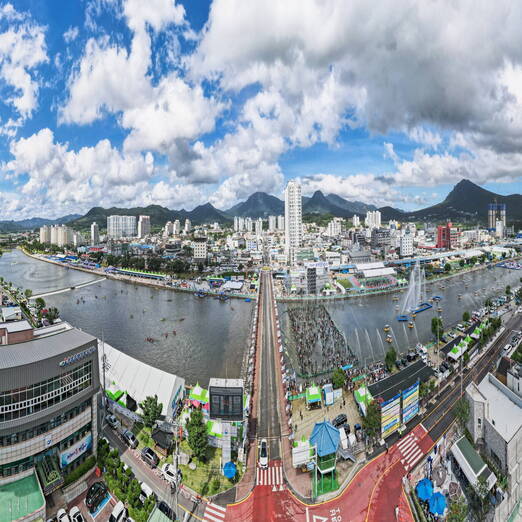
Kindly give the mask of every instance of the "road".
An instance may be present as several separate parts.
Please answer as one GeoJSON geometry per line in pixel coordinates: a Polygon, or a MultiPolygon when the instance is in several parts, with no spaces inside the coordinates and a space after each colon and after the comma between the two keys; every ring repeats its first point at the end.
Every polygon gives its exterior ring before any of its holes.
{"type": "Polygon", "coordinates": [[[280,445],[281,429],[278,410],[278,377],[276,373],[275,358],[276,350],[274,334],[274,321],[272,297],[272,287],[271,272],[261,271],[260,309],[261,341],[260,359],[261,363],[258,399],[258,415],[257,436],[258,440],[266,437],[269,447],[269,458],[272,460],[280,458],[280,445]]]}

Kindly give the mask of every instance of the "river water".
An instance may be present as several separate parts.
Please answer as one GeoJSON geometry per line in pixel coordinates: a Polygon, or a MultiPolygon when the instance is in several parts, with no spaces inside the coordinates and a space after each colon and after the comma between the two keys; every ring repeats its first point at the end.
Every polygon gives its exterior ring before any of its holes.
{"type": "MultiPolygon", "coordinates": [[[[388,324],[391,328],[390,334],[393,338],[393,346],[401,353],[405,353],[419,342],[425,343],[432,340],[431,325],[432,318],[438,315],[437,306],[416,315],[413,329],[408,328],[408,323],[397,321],[396,316],[400,313],[396,308],[403,301],[406,291],[401,293],[352,298],[346,300],[322,301],[338,328],[345,336],[349,346],[360,361],[365,364],[383,359],[388,346],[385,340],[384,325],[388,324]],[[391,301],[394,295],[400,298],[399,302],[391,301]]],[[[471,312],[481,307],[487,298],[504,293],[507,285],[515,286],[519,285],[522,272],[495,267],[457,276],[438,282],[425,284],[427,297],[437,295],[442,297],[440,304],[442,311],[440,315],[446,328],[461,321],[464,310],[471,312]],[[460,293],[462,298],[457,298],[460,293]]],[[[291,339],[286,311],[289,307],[302,305],[291,303],[283,303],[279,305],[283,338],[291,339]]]]}
{"type": "MultiPolygon", "coordinates": [[[[112,280],[102,280],[98,283],[78,289],[44,297],[47,305],[56,306],[60,311],[62,318],[77,327],[99,338],[103,336],[106,342],[118,349],[151,365],[185,378],[188,383],[207,385],[210,377],[223,377],[236,378],[240,376],[242,360],[250,333],[252,305],[243,301],[234,299],[224,302],[211,298],[196,298],[192,294],[159,289],[112,280]],[[146,338],[152,338],[155,342],[148,342],[146,338]]],[[[34,295],[81,284],[94,279],[94,274],[64,268],[28,257],[18,250],[6,252],[0,257],[0,276],[25,289],[30,288],[34,295]]]]}

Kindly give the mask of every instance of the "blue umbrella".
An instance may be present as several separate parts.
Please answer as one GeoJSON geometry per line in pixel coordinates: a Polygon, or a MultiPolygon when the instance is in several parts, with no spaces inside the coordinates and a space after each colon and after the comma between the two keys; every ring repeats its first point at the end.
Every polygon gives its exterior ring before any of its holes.
{"type": "Polygon", "coordinates": [[[429,508],[431,513],[439,515],[443,515],[447,505],[446,498],[440,492],[436,492],[438,493],[433,494],[429,501],[429,508]]]}
{"type": "Polygon", "coordinates": [[[236,476],[237,468],[236,466],[231,460],[224,465],[223,469],[223,473],[226,478],[231,479],[236,476]]]}
{"type": "Polygon", "coordinates": [[[433,494],[433,486],[432,482],[428,479],[424,478],[417,484],[416,488],[417,494],[420,500],[425,501],[429,500],[433,494]]]}

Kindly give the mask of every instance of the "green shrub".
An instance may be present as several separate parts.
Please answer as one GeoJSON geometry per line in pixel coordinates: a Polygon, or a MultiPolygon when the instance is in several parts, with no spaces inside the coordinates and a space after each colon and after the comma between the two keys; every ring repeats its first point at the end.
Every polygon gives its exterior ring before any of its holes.
{"type": "Polygon", "coordinates": [[[66,475],[64,481],[64,487],[69,485],[77,480],[84,474],[96,465],[96,459],[94,455],[91,455],[81,464],[75,469],[66,475]]]}

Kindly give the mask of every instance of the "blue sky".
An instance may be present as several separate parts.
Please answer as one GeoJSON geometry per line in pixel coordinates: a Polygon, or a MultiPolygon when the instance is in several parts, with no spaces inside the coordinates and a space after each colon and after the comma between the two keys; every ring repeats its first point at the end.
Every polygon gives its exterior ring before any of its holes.
{"type": "Polygon", "coordinates": [[[0,3],[0,219],[17,219],[36,215],[55,217],[73,212],[84,212],[94,205],[127,207],[154,203],[173,208],[190,208],[208,201],[225,210],[258,189],[280,196],[287,179],[300,178],[306,195],[318,190],[369,203],[415,209],[439,202],[462,177],[501,194],[522,193],[522,37],[515,22],[518,5],[504,0],[495,7],[441,1],[437,6],[421,4],[413,11],[405,0],[373,8],[362,1],[301,2],[289,0],[283,4],[252,1],[94,0],[47,2],[29,0],[0,3]],[[460,42],[451,34],[466,34],[460,42]],[[504,27],[502,39],[495,28],[504,27]]]}

